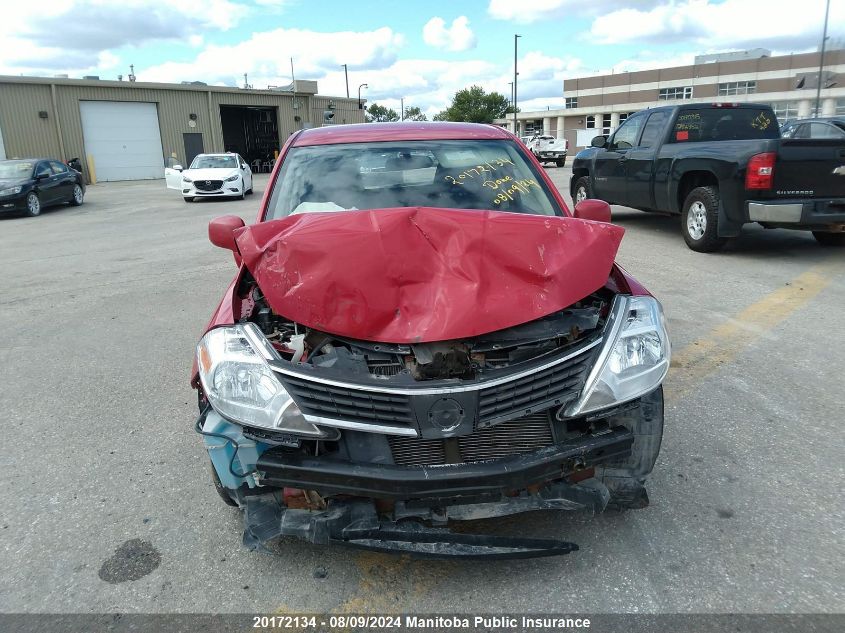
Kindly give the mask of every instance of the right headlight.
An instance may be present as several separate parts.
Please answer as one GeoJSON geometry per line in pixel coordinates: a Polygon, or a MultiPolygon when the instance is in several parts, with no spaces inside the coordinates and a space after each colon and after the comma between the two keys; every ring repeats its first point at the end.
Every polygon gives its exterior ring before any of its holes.
{"type": "Polygon", "coordinates": [[[582,396],[564,412],[566,417],[573,417],[629,401],[648,393],[661,384],[669,368],[671,352],[662,307],[654,297],[641,296],[631,297],[619,296],[613,310],[607,339],[595,365],[587,378],[582,396]]]}
{"type": "Polygon", "coordinates": [[[187,183],[191,183],[193,182],[192,179],[187,176],[183,175],[182,180],[183,182],[187,183]]]}
{"type": "Polygon", "coordinates": [[[218,413],[232,422],[313,438],[322,438],[331,435],[307,421],[266,360],[280,358],[256,324],[247,323],[232,326],[215,328],[205,334],[196,348],[200,381],[208,401],[218,413]]]}

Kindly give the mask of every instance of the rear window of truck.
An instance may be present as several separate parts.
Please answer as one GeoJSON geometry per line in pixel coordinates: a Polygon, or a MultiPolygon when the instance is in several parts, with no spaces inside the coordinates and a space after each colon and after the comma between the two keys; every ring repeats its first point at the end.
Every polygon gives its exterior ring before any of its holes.
{"type": "Polygon", "coordinates": [[[705,109],[684,109],[678,113],[669,142],[682,143],[708,141],[774,139],[780,138],[778,122],[772,110],[764,108],[709,108],[705,109]]]}

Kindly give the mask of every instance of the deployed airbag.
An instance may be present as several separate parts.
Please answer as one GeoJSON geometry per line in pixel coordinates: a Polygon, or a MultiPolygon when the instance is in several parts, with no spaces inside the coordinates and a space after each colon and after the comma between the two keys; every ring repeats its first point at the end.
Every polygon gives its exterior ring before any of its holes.
{"type": "Polygon", "coordinates": [[[235,234],[241,257],[275,312],[301,324],[339,336],[390,343],[415,343],[467,338],[529,322],[564,308],[605,285],[624,231],[615,225],[570,218],[487,211],[415,207],[405,208],[299,214],[246,227],[235,234]]]}

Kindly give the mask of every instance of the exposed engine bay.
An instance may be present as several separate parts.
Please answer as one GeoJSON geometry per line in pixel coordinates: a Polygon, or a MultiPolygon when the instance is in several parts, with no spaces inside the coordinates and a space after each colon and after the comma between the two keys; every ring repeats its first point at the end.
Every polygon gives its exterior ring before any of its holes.
{"type": "Polygon", "coordinates": [[[486,372],[502,369],[559,352],[602,330],[613,295],[604,288],[567,308],[531,322],[469,339],[415,344],[381,343],[351,339],[330,334],[295,323],[274,312],[253,280],[245,279],[244,289],[248,296],[242,318],[257,324],[279,354],[291,362],[341,370],[350,376],[368,374],[388,381],[397,376],[410,376],[415,381],[452,379],[471,380],[481,377],[486,372]]]}

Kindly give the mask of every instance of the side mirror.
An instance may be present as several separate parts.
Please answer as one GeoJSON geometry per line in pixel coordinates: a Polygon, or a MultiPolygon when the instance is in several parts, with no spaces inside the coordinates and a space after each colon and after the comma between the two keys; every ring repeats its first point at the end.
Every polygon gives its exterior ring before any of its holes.
{"type": "Polygon", "coordinates": [[[241,258],[236,245],[234,231],[245,226],[243,219],[237,216],[229,215],[213,218],[208,225],[208,233],[210,242],[216,246],[232,251],[237,265],[240,266],[241,258]]]}
{"type": "Polygon", "coordinates": [[[244,163],[241,166],[242,171],[247,169],[247,165],[248,164],[244,163]]]}
{"type": "Polygon", "coordinates": [[[176,164],[171,168],[173,169],[180,172],[183,171],[183,166],[179,165],[180,164],[176,164]]]}
{"type": "Polygon", "coordinates": [[[45,180],[46,179],[50,177],[50,174],[44,173],[40,173],[36,174],[35,179],[37,181],[45,180]]]}
{"type": "Polygon", "coordinates": [[[593,138],[591,142],[591,146],[599,148],[605,147],[607,143],[607,137],[603,136],[604,135],[600,135],[593,138]]]}
{"type": "Polygon", "coordinates": [[[609,204],[605,201],[594,199],[586,199],[575,205],[574,212],[574,217],[581,219],[607,223],[611,223],[611,209],[609,204]]]}

